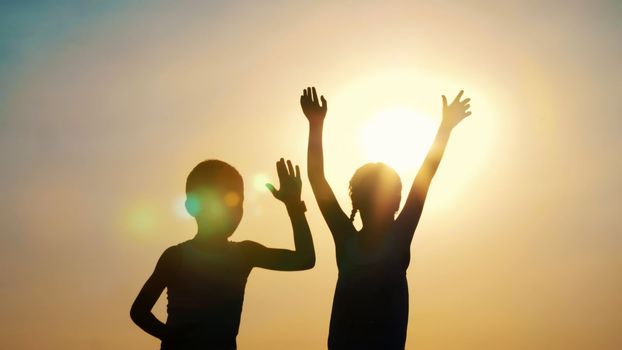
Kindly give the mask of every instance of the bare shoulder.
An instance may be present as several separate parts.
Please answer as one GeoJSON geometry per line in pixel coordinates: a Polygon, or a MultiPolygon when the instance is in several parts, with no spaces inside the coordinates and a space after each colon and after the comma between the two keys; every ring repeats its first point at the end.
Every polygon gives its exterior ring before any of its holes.
{"type": "Polygon", "coordinates": [[[266,248],[265,246],[257,242],[249,240],[244,240],[246,241],[237,242],[238,247],[239,247],[242,254],[246,256],[254,254],[258,251],[266,248]]]}
{"type": "Polygon", "coordinates": [[[162,258],[173,259],[177,256],[180,255],[185,246],[189,245],[190,241],[189,240],[169,247],[165,249],[162,254],[162,258]]]}
{"type": "Polygon", "coordinates": [[[175,270],[180,263],[182,252],[183,247],[189,242],[187,241],[176,245],[171,246],[164,250],[157,263],[156,267],[156,271],[159,270],[163,273],[168,274],[175,270]]]}

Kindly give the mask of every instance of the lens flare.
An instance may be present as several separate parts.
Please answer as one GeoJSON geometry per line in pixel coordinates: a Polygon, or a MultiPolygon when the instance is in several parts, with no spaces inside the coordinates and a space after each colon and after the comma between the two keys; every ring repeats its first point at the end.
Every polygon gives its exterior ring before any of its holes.
{"type": "Polygon", "coordinates": [[[223,202],[220,197],[214,196],[205,196],[202,201],[204,208],[201,208],[201,211],[205,214],[214,219],[219,219],[224,217],[227,211],[223,202]]]}
{"type": "Polygon", "coordinates": [[[185,219],[189,219],[193,217],[188,213],[188,211],[186,207],[186,199],[187,199],[186,195],[182,195],[177,198],[174,202],[173,206],[173,210],[177,217],[185,219]]]}
{"type": "Polygon", "coordinates": [[[147,202],[138,202],[128,208],[124,216],[123,225],[130,234],[138,236],[142,236],[153,232],[157,228],[158,218],[157,208],[153,205],[147,202]]]}
{"type": "Polygon", "coordinates": [[[256,174],[253,178],[253,188],[258,192],[268,192],[268,190],[265,185],[265,184],[270,182],[270,178],[267,176],[263,174],[256,174]]]}
{"type": "Polygon", "coordinates": [[[201,202],[199,198],[195,195],[187,195],[184,205],[188,213],[192,216],[196,215],[202,210],[201,206],[201,202]]]}
{"type": "Polygon", "coordinates": [[[233,207],[237,206],[240,202],[240,197],[237,193],[233,192],[229,192],[225,195],[224,200],[225,204],[229,207],[233,207]]]}

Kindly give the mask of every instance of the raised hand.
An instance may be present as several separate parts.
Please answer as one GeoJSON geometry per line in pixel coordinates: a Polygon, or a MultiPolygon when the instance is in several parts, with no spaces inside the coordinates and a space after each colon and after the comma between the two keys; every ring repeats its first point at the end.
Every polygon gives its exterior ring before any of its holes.
{"type": "Polygon", "coordinates": [[[444,95],[442,96],[443,104],[443,111],[442,124],[446,127],[451,128],[455,127],[458,123],[471,114],[471,112],[467,110],[471,107],[469,103],[471,99],[467,98],[463,100],[460,100],[462,96],[464,91],[462,89],[452,102],[448,106],[446,97],[444,95]]]}
{"type": "Polygon", "coordinates": [[[298,164],[294,167],[291,161],[287,159],[287,165],[282,157],[276,164],[277,172],[279,179],[280,187],[279,191],[271,184],[267,182],[266,186],[271,192],[275,198],[286,204],[295,204],[300,203],[302,182],[300,175],[300,170],[298,164]]]}
{"type": "Polygon", "coordinates": [[[303,112],[310,123],[319,122],[323,121],[327,111],[327,103],[324,97],[322,95],[319,100],[318,98],[315,87],[309,88],[303,90],[303,93],[300,98],[300,102],[303,112]],[[321,105],[319,104],[321,99],[321,105]]]}

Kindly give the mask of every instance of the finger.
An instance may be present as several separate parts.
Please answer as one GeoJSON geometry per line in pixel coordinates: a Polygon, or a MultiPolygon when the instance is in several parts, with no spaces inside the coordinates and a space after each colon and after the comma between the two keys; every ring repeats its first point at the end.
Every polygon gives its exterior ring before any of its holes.
{"type": "Polygon", "coordinates": [[[466,104],[470,102],[472,100],[469,98],[464,99],[466,100],[461,101],[461,103],[466,104]]]}
{"type": "Polygon", "coordinates": [[[287,172],[283,158],[281,158],[276,164],[277,172],[279,179],[283,179],[286,175],[287,177],[287,172]]]}
{"type": "Polygon", "coordinates": [[[471,114],[470,110],[469,112],[466,113],[465,116],[466,117],[470,116],[471,114]]]}
{"type": "Polygon", "coordinates": [[[442,95],[443,107],[444,108],[448,107],[447,106],[447,99],[445,95],[442,95]]]}
{"type": "Polygon", "coordinates": [[[322,106],[321,104],[322,109],[326,110],[327,108],[327,102],[323,95],[319,98],[321,98],[322,106]]]}
{"type": "Polygon", "coordinates": [[[294,176],[295,174],[294,168],[292,162],[289,160],[287,160],[288,175],[290,176],[294,176]]]}
{"type": "Polygon", "coordinates": [[[319,101],[317,95],[316,88],[314,87],[312,88],[313,100],[314,102],[318,102],[319,101]]]}
{"type": "Polygon", "coordinates": [[[308,98],[310,98],[312,102],[312,99],[311,88],[309,87],[307,87],[307,94],[308,98]]]}
{"type": "Polygon", "coordinates": [[[300,171],[300,169],[298,165],[296,165],[295,168],[295,175],[296,179],[301,180],[300,171]]]}
{"type": "Polygon", "coordinates": [[[273,195],[276,199],[277,193],[278,191],[276,189],[272,184],[268,183],[265,184],[265,185],[268,189],[273,195]]]}
{"type": "Polygon", "coordinates": [[[288,175],[288,171],[286,166],[284,158],[282,158],[279,160],[279,164],[280,176],[286,176],[288,175]]]}
{"type": "Polygon", "coordinates": [[[469,108],[470,108],[470,104],[467,104],[464,106],[465,110],[469,108]]]}
{"type": "Polygon", "coordinates": [[[452,104],[456,102],[457,101],[459,101],[462,96],[464,92],[464,90],[461,90],[452,102],[452,104]]]}

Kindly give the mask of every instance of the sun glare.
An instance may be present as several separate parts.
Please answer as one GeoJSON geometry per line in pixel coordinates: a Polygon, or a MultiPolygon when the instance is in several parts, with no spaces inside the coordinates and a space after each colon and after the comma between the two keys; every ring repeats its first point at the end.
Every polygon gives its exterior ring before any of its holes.
{"type": "Polygon", "coordinates": [[[368,162],[383,162],[394,168],[399,172],[410,172],[418,169],[434,139],[439,121],[417,112],[407,107],[394,107],[380,111],[362,126],[360,139],[368,162]]]}

